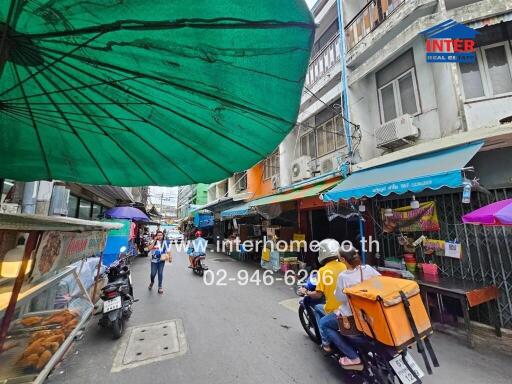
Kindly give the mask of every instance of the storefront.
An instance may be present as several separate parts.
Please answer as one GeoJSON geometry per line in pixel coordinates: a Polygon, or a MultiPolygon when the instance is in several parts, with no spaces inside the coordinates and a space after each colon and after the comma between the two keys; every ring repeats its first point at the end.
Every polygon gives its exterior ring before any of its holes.
{"type": "MultiPolygon", "coordinates": [[[[465,281],[472,282],[475,287],[497,287],[502,291],[498,301],[499,321],[503,327],[512,328],[510,299],[512,282],[510,278],[511,256],[510,229],[503,227],[488,228],[464,225],[461,218],[464,214],[489,203],[511,196],[512,188],[504,186],[487,190],[478,181],[482,168],[475,157],[487,145],[483,140],[445,149],[355,172],[323,197],[335,212],[340,204],[349,203],[360,210],[365,221],[366,239],[376,241],[369,251],[374,255],[381,272],[418,279],[430,273],[441,289],[445,278],[455,285],[464,286],[465,281]]],[[[435,308],[440,316],[462,317],[465,308],[456,301],[443,297],[440,308],[435,308]]],[[[472,319],[489,324],[495,322],[488,303],[470,308],[469,313],[472,319]]],[[[482,175],[485,180],[490,175],[482,175]]]]}
{"type": "Polygon", "coordinates": [[[92,314],[93,304],[91,297],[95,300],[99,289],[96,278],[99,274],[100,257],[93,258],[96,263],[89,263],[84,259],[100,254],[105,243],[107,230],[120,228],[118,224],[89,221],[67,218],[11,214],[0,214],[0,315],[2,319],[0,326],[0,382],[29,382],[42,383],[51,370],[61,359],[70,346],[75,336],[92,314]]]}
{"type": "Polygon", "coordinates": [[[316,254],[307,247],[311,240],[322,240],[324,234],[321,229],[328,228],[334,233],[336,229],[329,223],[323,202],[318,198],[321,193],[331,188],[339,182],[339,178],[332,178],[301,185],[283,192],[250,201],[221,212],[221,218],[231,226],[240,226],[241,231],[236,230],[230,237],[240,236],[240,241],[256,239],[267,242],[268,247],[259,250],[252,256],[258,260],[263,268],[285,271],[292,268],[316,267],[316,254]],[[248,225],[247,236],[242,236],[246,224],[248,225]],[[304,246],[297,246],[299,241],[304,241],[304,246]],[[324,218],[328,225],[320,222],[324,218]]]}

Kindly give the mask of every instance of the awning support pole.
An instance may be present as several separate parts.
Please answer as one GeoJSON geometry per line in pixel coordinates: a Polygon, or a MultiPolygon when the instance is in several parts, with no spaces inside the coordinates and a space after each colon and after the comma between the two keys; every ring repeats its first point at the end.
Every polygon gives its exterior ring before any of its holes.
{"type": "Polygon", "coordinates": [[[359,223],[359,227],[361,238],[360,242],[361,246],[361,260],[363,265],[366,265],[366,245],[365,230],[363,222],[363,217],[361,213],[360,213],[358,217],[359,223]]]}
{"type": "Polygon", "coordinates": [[[25,280],[25,276],[32,253],[32,251],[36,248],[41,232],[30,232],[25,245],[24,253],[17,277],[16,277],[9,302],[4,314],[0,327],[0,355],[2,352],[4,343],[6,339],[8,331],[11,321],[14,316],[18,298],[25,280]]]}

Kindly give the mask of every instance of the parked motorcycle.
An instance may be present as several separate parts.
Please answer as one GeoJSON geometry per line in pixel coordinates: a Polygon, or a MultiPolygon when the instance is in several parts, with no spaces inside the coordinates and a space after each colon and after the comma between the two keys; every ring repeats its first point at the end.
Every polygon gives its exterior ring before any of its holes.
{"type": "Polygon", "coordinates": [[[106,286],[102,288],[101,298],[103,301],[103,315],[99,322],[100,327],[112,329],[113,338],[117,339],[121,337],[125,329],[125,323],[130,317],[132,313],[132,304],[137,301],[133,297],[133,288],[131,280],[130,270],[126,262],[129,256],[126,256],[126,247],[121,247],[119,258],[105,271],[108,278],[108,282],[106,286]]]}
{"type": "MultiPolygon", "coordinates": [[[[357,351],[363,363],[363,369],[360,371],[348,371],[352,378],[367,384],[381,384],[410,383],[421,384],[421,378],[424,374],[417,364],[408,353],[407,349],[398,353],[396,349],[384,345],[369,337],[363,337],[354,340],[353,346],[357,351]]],[[[318,326],[313,308],[316,303],[309,300],[305,297],[300,300],[298,312],[300,321],[306,333],[310,339],[320,346],[321,342],[318,326]]],[[[303,288],[309,291],[314,291],[316,287],[316,275],[312,273],[302,287],[297,290],[298,295],[303,296],[303,288]]],[[[333,351],[329,356],[338,361],[342,356],[341,352],[332,345],[333,351]]]]}

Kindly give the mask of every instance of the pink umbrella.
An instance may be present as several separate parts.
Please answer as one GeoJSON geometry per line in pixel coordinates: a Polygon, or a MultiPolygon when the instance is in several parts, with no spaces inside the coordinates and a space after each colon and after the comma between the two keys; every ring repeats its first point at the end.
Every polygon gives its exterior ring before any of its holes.
{"type": "Polygon", "coordinates": [[[485,206],[467,214],[462,217],[464,223],[482,225],[490,226],[503,225],[512,225],[512,199],[506,199],[485,206]]]}

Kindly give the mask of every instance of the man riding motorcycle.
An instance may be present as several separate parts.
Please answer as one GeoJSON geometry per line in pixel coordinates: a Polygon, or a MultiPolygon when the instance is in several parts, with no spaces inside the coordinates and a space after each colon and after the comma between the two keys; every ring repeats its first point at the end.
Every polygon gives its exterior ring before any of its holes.
{"type": "Polygon", "coordinates": [[[189,264],[190,262],[189,268],[194,268],[194,261],[195,257],[200,256],[204,256],[206,253],[207,240],[202,237],[202,231],[199,230],[195,232],[195,239],[190,242],[188,251],[187,252],[189,255],[189,264]]]}
{"type": "MultiPolygon", "coordinates": [[[[305,304],[307,305],[306,300],[314,306],[314,313],[318,324],[320,323],[320,319],[324,317],[329,317],[326,320],[337,322],[334,311],[339,308],[340,304],[336,298],[334,293],[338,276],[342,272],[346,270],[346,266],[338,260],[338,250],[340,246],[339,242],[333,239],[323,239],[319,245],[319,253],[318,260],[323,266],[319,269],[317,277],[317,283],[315,291],[308,291],[304,289],[300,293],[305,295],[305,304]],[[325,303],[317,303],[324,298],[325,303]]],[[[327,336],[320,328],[320,335],[322,343],[322,348],[327,352],[332,352],[327,336]]]]}

